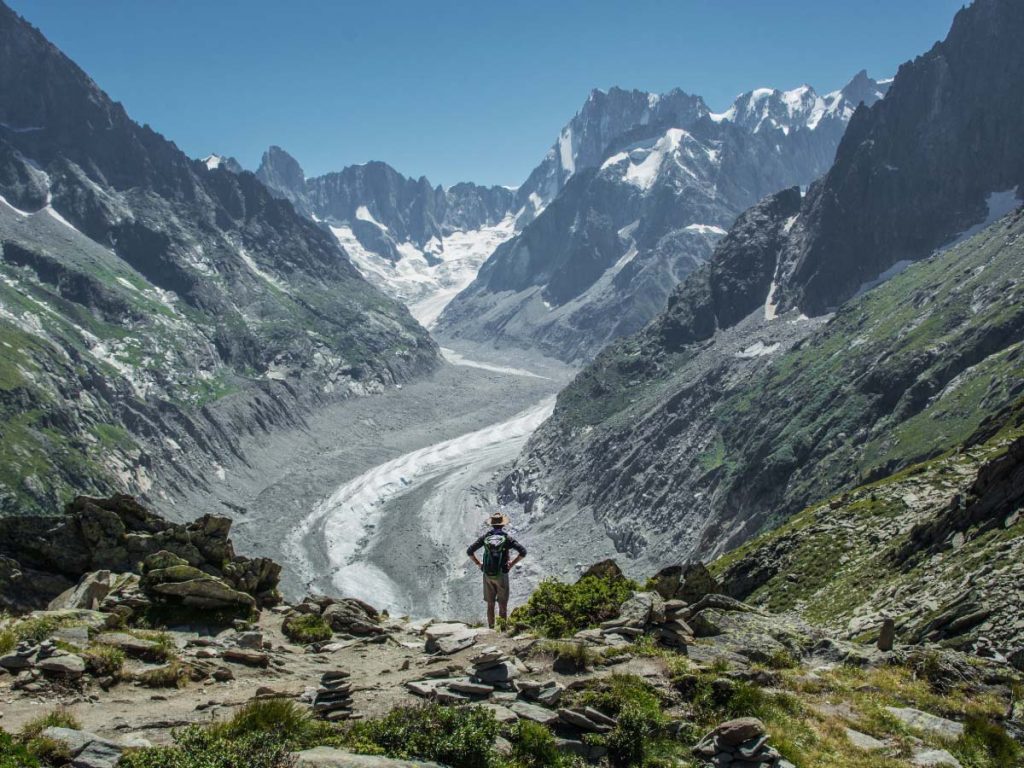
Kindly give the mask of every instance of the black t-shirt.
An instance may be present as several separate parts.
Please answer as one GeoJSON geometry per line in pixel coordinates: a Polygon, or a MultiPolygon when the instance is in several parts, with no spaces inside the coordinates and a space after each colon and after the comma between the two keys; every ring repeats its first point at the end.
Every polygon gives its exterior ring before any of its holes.
{"type": "Polygon", "coordinates": [[[523,557],[527,554],[526,548],[513,538],[508,532],[501,528],[493,528],[479,537],[467,550],[467,555],[472,556],[484,546],[485,540],[488,537],[496,534],[500,534],[506,537],[507,546],[502,551],[502,560],[501,564],[503,572],[507,572],[508,568],[509,550],[514,549],[523,557]]]}

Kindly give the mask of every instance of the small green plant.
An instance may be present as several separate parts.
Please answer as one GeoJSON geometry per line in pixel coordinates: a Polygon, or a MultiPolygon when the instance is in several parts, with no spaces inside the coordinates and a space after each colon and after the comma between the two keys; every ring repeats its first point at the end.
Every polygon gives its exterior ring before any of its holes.
{"type": "Polygon", "coordinates": [[[282,623],[282,632],[292,641],[304,645],[329,640],[332,636],[332,630],[325,620],[318,614],[301,614],[297,616],[290,616],[282,623]]]}
{"type": "Polygon", "coordinates": [[[28,752],[45,766],[64,766],[72,760],[73,756],[68,746],[64,743],[45,736],[38,736],[28,741],[25,745],[28,752]]]}
{"type": "Polygon", "coordinates": [[[556,669],[569,673],[578,673],[588,670],[596,663],[603,659],[601,652],[587,646],[584,642],[564,641],[545,641],[540,647],[541,651],[553,657],[556,669]]]}
{"type": "Polygon", "coordinates": [[[127,751],[118,762],[118,768],[234,768],[241,766],[248,768],[287,768],[294,763],[288,746],[272,734],[261,732],[244,734],[236,738],[227,738],[212,729],[208,730],[195,726],[190,726],[174,733],[174,746],[127,751]]]}
{"type": "Polygon", "coordinates": [[[125,654],[121,649],[107,644],[93,643],[83,655],[87,669],[91,674],[97,677],[119,677],[125,662],[125,654]]]}
{"type": "Polygon", "coordinates": [[[15,623],[10,629],[14,634],[16,641],[27,641],[34,644],[42,642],[63,626],[68,625],[68,621],[49,616],[40,616],[24,619],[15,623]]]}
{"type": "Polygon", "coordinates": [[[800,664],[795,657],[788,649],[780,648],[772,652],[766,662],[766,666],[770,669],[778,670],[795,668],[800,664]]]}
{"type": "Polygon", "coordinates": [[[0,768],[39,768],[39,761],[28,749],[24,744],[14,738],[8,733],[0,728],[0,768]]]}
{"type": "Polygon", "coordinates": [[[496,768],[500,760],[492,745],[498,734],[498,724],[490,710],[476,707],[446,707],[438,705],[396,708],[382,718],[354,724],[346,735],[346,744],[357,751],[372,754],[382,754],[396,758],[433,761],[455,768],[496,768]]]}
{"type": "Polygon", "coordinates": [[[616,617],[620,607],[631,594],[636,585],[631,581],[620,576],[609,574],[586,576],[572,585],[551,579],[542,581],[534,591],[526,604],[514,610],[509,618],[509,624],[516,631],[528,630],[548,638],[560,638],[569,636],[580,630],[595,627],[601,622],[616,617]]]}
{"type": "Polygon", "coordinates": [[[28,742],[40,736],[44,730],[50,727],[59,727],[77,730],[81,730],[81,724],[67,709],[57,708],[46,714],[32,720],[25,724],[19,733],[19,737],[22,742],[28,742]]]}
{"type": "Polygon", "coordinates": [[[963,764],[975,768],[995,768],[1003,766],[1019,765],[1024,755],[1024,749],[1011,738],[1001,726],[987,718],[976,715],[969,715],[965,722],[965,731],[951,749],[963,764]]]}
{"type": "Polygon", "coordinates": [[[10,628],[6,628],[0,631],[0,655],[5,655],[10,653],[15,649],[17,642],[17,637],[14,631],[10,628]]]}
{"type": "Polygon", "coordinates": [[[631,768],[645,765],[650,753],[650,748],[661,726],[660,712],[656,715],[645,708],[634,704],[628,704],[620,711],[617,727],[608,735],[606,743],[609,753],[609,762],[616,768],[631,768]]]}
{"type": "Polygon", "coordinates": [[[527,720],[520,720],[516,725],[512,733],[513,749],[512,755],[517,766],[524,768],[561,768],[572,765],[571,761],[559,750],[554,737],[549,729],[538,723],[527,720]]]}
{"type": "Polygon", "coordinates": [[[184,688],[189,679],[189,669],[177,657],[160,666],[140,672],[135,675],[135,680],[145,687],[158,688],[184,688]]]}
{"type": "Polygon", "coordinates": [[[210,730],[218,737],[234,739],[253,734],[273,734],[275,738],[295,750],[338,741],[338,732],[335,726],[312,719],[307,708],[300,706],[290,699],[280,698],[254,699],[242,706],[229,720],[211,726],[210,730]]]}

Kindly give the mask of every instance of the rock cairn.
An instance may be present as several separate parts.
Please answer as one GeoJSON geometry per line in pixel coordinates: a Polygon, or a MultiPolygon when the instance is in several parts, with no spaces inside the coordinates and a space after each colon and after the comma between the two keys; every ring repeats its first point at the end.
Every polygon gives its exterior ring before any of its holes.
{"type": "Polygon", "coordinates": [[[693,749],[693,753],[702,766],[723,766],[727,765],[748,768],[793,768],[792,764],[782,758],[779,752],[768,744],[768,736],[763,723],[756,718],[746,717],[728,721],[719,725],[702,739],[693,749]]]}
{"type": "Polygon", "coordinates": [[[342,670],[334,670],[323,674],[313,698],[313,712],[319,718],[330,721],[348,720],[353,715],[351,694],[350,673],[342,670]]]}

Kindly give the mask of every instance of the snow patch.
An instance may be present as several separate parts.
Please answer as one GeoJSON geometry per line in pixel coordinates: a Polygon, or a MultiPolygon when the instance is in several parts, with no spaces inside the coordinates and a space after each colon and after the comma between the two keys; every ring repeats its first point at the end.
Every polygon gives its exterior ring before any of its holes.
{"type": "Polygon", "coordinates": [[[754,344],[739,352],[734,355],[738,358],[755,358],[770,355],[779,349],[780,344],[777,343],[765,345],[761,340],[754,343],[754,344]]]}
{"type": "Polygon", "coordinates": [[[945,251],[965,241],[989,226],[1021,205],[1022,201],[1018,196],[1018,188],[1013,188],[1000,192],[991,192],[986,199],[987,213],[983,221],[969,228],[956,237],[949,243],[941,248],[939,252],[945,251]]]}
{"type": "Polygon", "coordinates": [[[575,171],[575,162],[573,150],[573,135],[571,126],[567,125],[563,130],[559,137],[558,142],[559,157],[562,168],[571,176],[575,171]]]}
{"type": "Polygon", "coordinates": [[[858,289],[853,298],[855,298],[878,286],[901,273],[913,263],[911,260],[900,260],[884,271],[872,280],[864,282],[858,289]]]}
{"type": "Polygon", "coordinates": [[[387,227],[376,220],[366,205],[360,205],[357,209],[355,215],[357,219],[368,222],[376,226],[385,232],[389,231],[387,227]]]}
{"type": "Polygon", "coordinates": [[[269,284],[282,292],[287,294],[290,292],[288,286],[279,280],[274,276],[262,270],[243,248],[239,247],[238,252],[243,261],[252,272],[269,284]]]}
{"type": "Polygon", "coordinates": [[[220,167],[223,161],[221,157],[215,154],[211,154],[204,158],[202,160],[208,170],[214,170],[220,167]]]}
{"type": "Polygon", "coordinates": [[[472,360],[449,348],[441,347],[442,356],[448,362],[453,365],[464,367],[469,367],[499,373],[516,376],[540,379],[547,379],[548,377],[541,376],[525,369],[503,366],[472,360]]]}
{"type": "Polygon", "coordinates": [[[4,206],[12,211],[17,215],[21,217],[28,217],[30,214],[21,210],[17,208],[11,204],[0,194],[0,205],[4,206]]]}
{"type": "Polygon", "coordinates": [[[707,235],[716,235],[723,236],[727,233],[725,229],[714,225],[702,224],[695,224],[686,225],[685,230],[707,235]]]}
{"type": "Polygon", "coordinates": [[[777,281],[773,279],[768,292],[764,308],[764,318],[769,321],[775,319],[777,312],[777,303],[775,297],[778,287],[777,281]]]}

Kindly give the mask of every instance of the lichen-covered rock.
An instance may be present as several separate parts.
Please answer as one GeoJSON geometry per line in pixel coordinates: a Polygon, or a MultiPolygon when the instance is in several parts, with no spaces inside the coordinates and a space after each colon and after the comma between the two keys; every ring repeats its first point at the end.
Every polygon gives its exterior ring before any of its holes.
{"type": "MultiPolygon", "coordinates": [[[[103,572],[134,573],[141,562],[160,552],[176,559],[172,562],[203,572],[233,591],[248,594],[252,600],[240,600],[225,592],[212,598],[216,602],[272,604],[278,600],[277,589],[281,567],[269,559],[236,556],[230,538],[231,519],[207,514],[188,524],[172,523],[142,506],[132,496],[116,495],[109,498],[78,497],[68,504],[62,518],[27,516],[0,519],[0,588],[0,606],[18,610],[44,606],[57,598],[76,607],[91,607],[80,603],[100,604],[124,583],[120,577],[113,582],[103,572]]],[[[210,591],[209,579],[203,577],[200,592],[210,591]]],[[[155,561],[148,570],[159,570],[155,561]]],[[[172,581],[186,581],[179,576],[172,581]]]]}
{"type": "Polygon", "coordinates": [[[157,600],[178,603],[183,605],[214,610],[227,609],[251,610],[256,607],[256,600],[250,595],[232,588],[223,579],[213,576],[187,564],[185,560],[162,550],[144,560],[140,588],[151,597],[157,600]]]}

